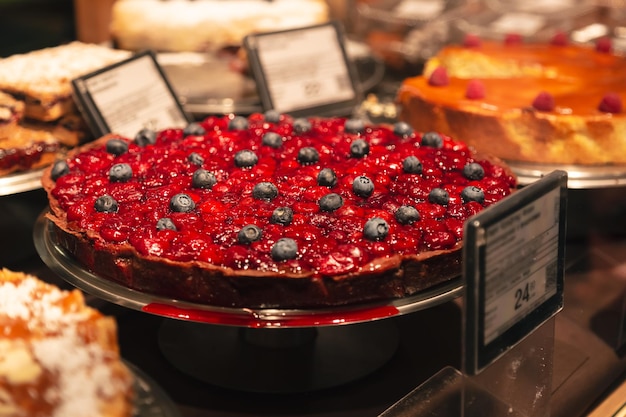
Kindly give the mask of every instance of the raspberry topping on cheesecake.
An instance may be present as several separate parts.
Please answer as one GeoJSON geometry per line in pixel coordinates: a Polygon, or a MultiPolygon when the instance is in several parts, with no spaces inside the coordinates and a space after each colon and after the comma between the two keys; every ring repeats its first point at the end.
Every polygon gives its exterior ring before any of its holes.
{"type": "Polygon", "coordinates": [[[540,111],[547,111],[545,112],[553,111],[555,107],[555,104],[553,95],[545,91],[541,91],[535,98],[532,103],[532,107],[540,111]]]}
{"type": "Polygon", "coordinates": [[[465,96],[469,99],[476,100],[485,98],[486,93],[484,83],[480,80],[475,80],[470,80],[468,83],[465,96]]]}
{"type": "Polygon", "coordinates": [[[598,107],[600,111],[608,113],[621,113],[623,108],[621,97],[616,93],[610,92],[605,94],[602,98],[598,107]]]}
{"type": "Polygon", "coordinates": [[[447,71],[444,67],[438,67],[434,69],[429,78],[429,84],[433,86],[446,86],[450,84],[449,77],[447,71]]]}
{"type": "Polygon", "coordinates": [[[134,251],[140,257],[183,263],[190,262],[222,271],[223,275],[256,275],[266,277],[332,277],[379,273],[403,260],[448,251],[458,251],[467,218],[507,196],[517,183],[509,170],[494,159],[478,157],[467,145],[435,132],[417,133],[401,122],[394,126],[370,125],[359,119],[270,117],[260,113],[246,117],[210,117],[186,129],[168,129],[132,138],[110,135],[80,149],[58,164],[68,168],[43,181],[51,199],[52,219],[66,230],[92,238],[94,248],[122,247],[134,251]]]}

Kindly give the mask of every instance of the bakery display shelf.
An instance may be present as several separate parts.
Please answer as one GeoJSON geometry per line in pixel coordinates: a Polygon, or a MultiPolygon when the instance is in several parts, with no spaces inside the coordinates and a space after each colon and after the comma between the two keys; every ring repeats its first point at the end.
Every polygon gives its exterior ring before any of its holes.
{"type": "Polygon", "coordinates": [[[435,306],[461,296],[462,290],[462,281],[459,277],[423,291],[413,296],[386,301],[331,308],[291,309],[265,309],[233,308],[207,305],[168,298],[131,289],[123,285],[99,276],[83,267],[69,254],[55,242],[52,224],[45,216],[47,210],[43,211],[35,222],[33,233],[35,248],[42,260],[49,268],[66,281],[89,294],[124,307],[164,317],[193,322],[255,328],[272,327],[292,328],[321,327],[369,322],[410,313],[435,306]]]}
{"type": "Polygon", "coordinates": [[[0,176],[0,196],[12,195],[41,188],[41,179],[44,168],[35,170],[25,171],[14,173],[4,176],[0,176]]]}
{"type": "Polygon", "coordinates": [[[131,363],[125,362],[125,364],[131,371],[134,377],[134,382],[135,396],[133,417],[181,417],[180,413],[172,400],[152,378],[131,363]]]}
{"type": "Polygon", "coordinates": [[[555,164],[549,164],[531,163],[515,161],[507,161],[512,170],[517,176],[520,185],[527,185],[556,170],[562,170],[568,172],[568,188],[573,189],[594,189],[618,187],[626,186],[626,165],[604,165],[590,166],[555,164]]]}

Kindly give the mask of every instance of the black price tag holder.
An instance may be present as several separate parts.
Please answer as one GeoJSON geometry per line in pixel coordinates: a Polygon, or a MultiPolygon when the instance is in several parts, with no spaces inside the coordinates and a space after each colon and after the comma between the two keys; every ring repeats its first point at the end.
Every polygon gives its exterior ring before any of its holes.
{"type": "Polygon", "coordinates": [[[108,133],[115,133],[132,139],[138,131],[144,128],[155,130],[168,128],[185,127],[191,120],[190,116],[185,112],[164,72],[158,63],[154,52],[149,50],[138,53],[127,59],[102,68],[72,80],[73,95],[80,111],[87,122],[94,136],[99,137],[108,133]]]}
{"type": "Polygon", "coordinates": [[[563,309],[563,278],[565,246],[567,195],[567,172],[555,171],[467,221],[465,225],[464,268],[465,285],[464,304],[464,346],[463,369],[466,379],[490,392],[517,412],[530,417],[548,416],[552,387],[555,315],[563,309]]]}
{"type": "Polygon", "coordinates": [[[244,44],[253,77],[256,82],[257,89],[264,110],[273,109],[296,117],[305,116],[346,116],[352,114],[356,107],[362,101],[362,93],[358,84],[356,71],[346,53],[343,29],[339,23],[333,21],[323,24],[280,31],[248,35],[244,39],[244,44]]]}
{"type": "Polygon", "coordinates": [[[464,249],[463,346],[462,371],[447,366],[378,417],[549,417],[550,410],[556,314],[563,309],[563,275],[565,250],[567,174],[563,171],[555,171],[521,189],[502,201],[467,220],[464,235],[464,249]]]}

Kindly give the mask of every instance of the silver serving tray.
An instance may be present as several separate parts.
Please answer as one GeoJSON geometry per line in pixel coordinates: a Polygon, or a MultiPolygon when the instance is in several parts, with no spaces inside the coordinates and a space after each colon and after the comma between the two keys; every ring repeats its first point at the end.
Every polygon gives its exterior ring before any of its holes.
{"type": "Polygon", "coordinates": [[[568,189],[592,189],[618,187],[626,186],[626,165],[599,165],[589,166],[558,164],[550,164],[530,163],[514,161],[506,161],[518,178],[519,185],[527,185],[556,170],[562,170],[568,172],[568,189]]]}
{"type": "Polygon", "coordinates": [[[42,174],[45,168],[35,170],[25,171],[11,174],[4,176],[0,176],[0,196],[11,195],[42,188],[41,181],[42,174]]]}

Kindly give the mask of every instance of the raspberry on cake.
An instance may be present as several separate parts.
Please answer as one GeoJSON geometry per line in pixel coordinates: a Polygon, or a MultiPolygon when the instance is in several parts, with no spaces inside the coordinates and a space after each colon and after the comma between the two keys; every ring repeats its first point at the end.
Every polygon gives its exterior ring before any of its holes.
{"type": "Polygon", "coordinates": [[[460,45],[449,45],[427,61],[422,75],[405,79],[397,95],[401,119],[421,131],[434,130],[449,135],[467,143],[480,151],[488,152],[505,160],[549,164],[597,165],[626,163],[626,115],[621,108],[626,96],[626,57],[612,53],[604,44],[595,47],[568,43],[561,32],[557,34],[551,43],[502,42],[479,40],[473,35],[460,45]]]}
{"type": "Polygon", "coordinates": [[[20,125],[24,114],[24,103],[8,94],[0,92],[0,176],[23,170],[43,167],[54,161],[59,150],[59,145],[53,135],[42,129],[29,129],[20,125]]]}
{"type": "Polygon", "coordinates": [[[78,290],[64,291],[31,275],[2,269],[0,273],[0,360],[0,415],[7,417],[82,417],[86,415],[97,417],[130,417],[133,413],[133,376],[120,359],[114,320],[85,305],[82,295],[78,290]]]}
{"type": "Polygon", "coordinates": [[[87,269],[131,288],[177,299],[218,306],[260,308],[333,306],[404,297],[460,275],[463,226],[466,219],[510,194],[517,180],[500,160],[475,154],[466,144],[435,132],[417,133],[403,122],[394,126],[365,124],[362,120],[338,118],[295,118],[270,112],[248,116],[209,117],[182,129],[167,129],[148,135],[155,140],[145,141],[146,131],[131,139],[110,134],[78,149],[46,170],[42,181],[50,202],[49,216],[56,241],[87,269]]]}

